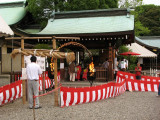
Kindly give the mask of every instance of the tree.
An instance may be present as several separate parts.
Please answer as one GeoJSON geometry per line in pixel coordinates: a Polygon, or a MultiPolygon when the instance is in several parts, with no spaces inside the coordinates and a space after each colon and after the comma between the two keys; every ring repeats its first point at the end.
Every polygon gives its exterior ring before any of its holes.
{"type": "Polygon", "coordinates": [[[135,36],[142,36],[146,35],[150,33],[150,31],[148,27],[144,27],[144,25],[140,22],[139,18],[139,14],[137,12],[133,11],[130,13],[133,14],[135,18],[134,21],[135,19],[135,36]]]}
{"type": "MultiPolygon", "coordinates": [[[[138,35],[145,36],[156,36],[160,35],[160,6],[150,5],[144,5],[136,7],[135,12],[136,23],[139,23],[140,22],[142,26],[145,26],[143,27],[147,29],[141,29],[143,33],[141,33],[138,35]]],[[[136,30],[139,32],[141,31],[136,30]]]]}
{"type": "Polygon", "coordinates": [[[53,10],[56,9],[54,4],[53,0],[27,0],[28,3],[27,10],[31,13],[35,20],[36,21],[42,25],[43,26],[45,26],[47,22],[48,18],[50,18],[51,15],[53,10]]]}
{"type": "Polygon", "coordinates": [[[122,8],[135,8],[135,10],[130,12],[132,13],[130,14],[134,15],[135,19],[135,34],[136,36],[140,36],[149,35],[150,31],[151,32],[148,26],[144,25],[142,21],[143,18],[140,17],[140,14],[145,14],[142,12],[146,11],[141,7],[142,5],[142,1],[144,0],[119,0],[119,6],[122,8]]]}
{"type": "Polygon", "coordinates": [[[132,8],[130,7],[135,8],[137,6],[138,6],[142,5],[142,1],[144,0],[119,0],[118,3],[119,3],[119,7],[122,8],[132,8]]]}
{"type": "Polygon", "coordinates": [[[51,49],[48,44],[36,44],[38,45],[34,46],[34,49],[51,49]]]}
{"type": "MultiPolygon", "coordinates": [[[[121,55],[117,57],[120,59],[124,58],[127,59],[129,61],[129,65],[128,69],[130,70],[134,70],[135,66],[136,66],[137,58],[138,57],[132,56],[121,56],[121,55]]],[[[118,51],[119,54],[125,52],[132,51],[130,50],[129,49],[129,48],[125,46],[120,46],[119,49],[119,53],[118,51]]]]}
{"type": "Polygon", "coordinates": [[[61,5],[60,7],[59,5],[59,10],[62,11],[72,11],[83,10],[87,10],[102,9],[113,8],[117,8],[118,6],[118,0],[65,0],[68,2],[64,2],[64,0],[60,0],[62,4],[61,5]]]}
{"type": "Polygon", "coordinates": [[[49,19],[54,16],[54,11],[70,11],[87,10],[102,9],[113,8],[117,8],[118,6],[118,0],[27,0],[28,2],[28,11],[32,14],[34,18],[37,22],[41,23],[41,25],[45,26],[48,20],[49,19]]]}

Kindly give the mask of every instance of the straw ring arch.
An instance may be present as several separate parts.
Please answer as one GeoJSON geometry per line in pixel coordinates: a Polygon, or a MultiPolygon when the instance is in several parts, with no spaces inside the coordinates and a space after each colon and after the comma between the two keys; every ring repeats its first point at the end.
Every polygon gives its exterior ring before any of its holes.
{"type": "Polygon", "coordinates": [[[58,49],[59,50],[62,48],[70,45],[77,46],[81,47],[88,52],[90,57],[92,57],[92,53],[83,45],[79,43],[75,42],[70,42],[66,43],[60,46],[58,49]]]}

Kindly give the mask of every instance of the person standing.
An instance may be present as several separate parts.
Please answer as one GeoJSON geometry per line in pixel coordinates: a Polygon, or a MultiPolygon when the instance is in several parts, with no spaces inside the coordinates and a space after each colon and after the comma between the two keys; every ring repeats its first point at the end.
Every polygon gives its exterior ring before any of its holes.
{"type": "Polygon", "coordinates": [[[121,67],[121,71],[126,71],[127,65],[127,64],[124,58],[123,58],[121,62],[120,63],[121,67]]]}
{"type": "Polygon", "coordinates": [[[106,69],[106,80],[108,83],[108,72],[109,64],[108,59],[107,57],[105,61],[102,65],[102,67],[106,69]]]}
{"type": "Polygon", "coordinates": [[[115,58],[115,62],[114,71],[114,78],[116,81],[117,72],[119,71],[118,67],[119,63],[117,59],[118,58],[115,58]]]}
{"type": "Polygon", "coordinates": [[[139,80],[141,80],[141,74],[142,68],[138,62],[137,65],[135,68],[136,75],[135,73],[136,76],[136,79],[139,80]]]}
{"type": "MultiPolygon", "coordinates": [[[[31,58],[30,57],[31,63],[27,65],[26,72],[27,72],[28,82],[28,94],[29,104],[29,108],[32,109],[33,107],[33,95],[38,96],[39,94],[39,75],[42,74],[42,71],[39,65],[37,64],[36,63],[37,58],[34,56],[33,56],[31,58]]],[[[36,97],[35,102],[35,109],[38,109],[42,107],[40,106],[39,105],[39,99],[40,98],[36,97]]]]}
{"type": "Polygon", "coordinates": [[[70,77],[70,81],[74,82],[75,80],[75,63],[73,62],[69,64],[69,69],[68,67],[70,77]]]}

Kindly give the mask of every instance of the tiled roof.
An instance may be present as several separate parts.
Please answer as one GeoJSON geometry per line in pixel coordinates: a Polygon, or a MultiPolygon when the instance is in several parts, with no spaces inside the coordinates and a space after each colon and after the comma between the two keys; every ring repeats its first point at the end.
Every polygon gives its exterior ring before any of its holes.
{"type": "Polygon", "coordinates": [[[0,15],[0,37],[5,36],[14,35],[13,31],[11,29],[3,19],[0,15]]]}
{"type": "MultiPolygon", "coordinates": [[[[5,6],[7,5],[2,5],[0,8],[0,16],[2,16],[4,20],[5,20],[8,25],[12,25],[15,24],[21,20],[26,14],[26,7],[25,9],[24,4],[22,1],[19,6],[19,3],[18,6],[14,5],[14,6],[11,4],[7,4],[8,7],[5,6]]],[[[11,1],[10,3],[12,3],[11,1]]]]}
{"type": "Polygon", "coordinates": [[[137,42],[152,48],[156,48],[160,49],[160,36],[146,36],[142,37],[135,37],[135,39],[137,42]]]}
{"type": "Polygon", "coordinates": [[[26,0],[0,0],[0,4],[4,4],[13,3],[23,2],[26,2],[26,0]]]}
{"type": "Polygon", "coordinates": [[[48,21],[48,25],[39,33],[37,34],[45,34],[43,35],[50,34],[56,35],[59,34],[78,34],[95,33],[104,33],[117,32],[130,31],[134,30],[134,16],[130,15],[130,17],[128,17],[125,15],[121,16],[115,16],[97,17],[72,18],[58,19],[50,20],[48,21]]]}

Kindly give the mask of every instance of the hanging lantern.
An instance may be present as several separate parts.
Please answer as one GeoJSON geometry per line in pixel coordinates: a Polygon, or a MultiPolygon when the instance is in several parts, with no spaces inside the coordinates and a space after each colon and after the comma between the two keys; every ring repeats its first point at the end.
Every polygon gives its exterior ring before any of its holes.
{"type": "Polygon", "coordinates": [[[93,64],[93,59],[92,57],[92,61],[89,65],[89,72],[91,73],[90,76],[93,76],[95,72],[94,63],[93,64]]]}
{"type": "Polygon", "coordinates": [[[54,71],[54,65],[53,58],[52,56],[50,65],[51,71],[54,71]]]}

